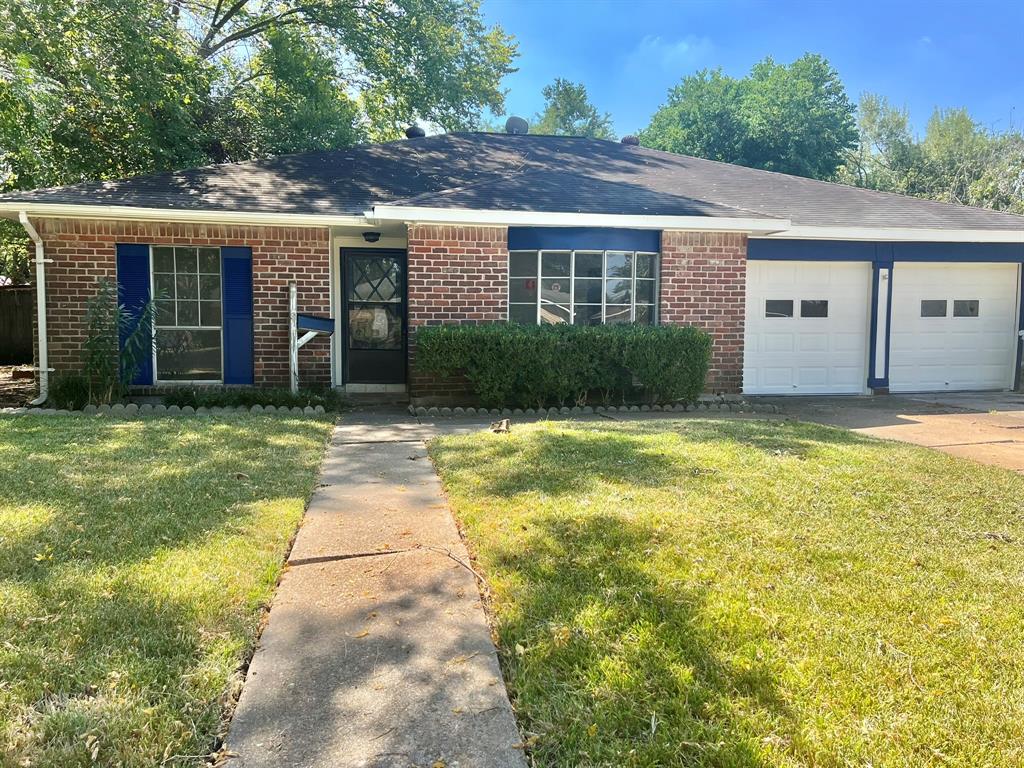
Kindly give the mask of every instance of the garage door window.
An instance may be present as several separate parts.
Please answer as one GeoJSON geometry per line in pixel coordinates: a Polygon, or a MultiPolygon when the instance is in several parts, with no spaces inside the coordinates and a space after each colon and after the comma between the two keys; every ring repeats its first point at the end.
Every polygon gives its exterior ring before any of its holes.
{"type": "Polygon", "coordinates": [[[828,300],[801,300],[801,317],[806,318],[828,318],[828,300]]]}
{"type": "Polygon", "coordinates": [[[953,313],[954,317],[979,317],[979,300],[955,300],[953,313]]]}
{"type": "Polygon", "coordinates": [[[924,318],[937,317],[946,317],[947,313],[947,300],[922,300],[921,305],[920,316],[924,318]]]}
{"type": "Polygon", "coordinates": [[[793,317],[794,307],[794,302],[791,300],[776,300],[768,299],[765,303],[765,318],[789,318],[793,317]]]}

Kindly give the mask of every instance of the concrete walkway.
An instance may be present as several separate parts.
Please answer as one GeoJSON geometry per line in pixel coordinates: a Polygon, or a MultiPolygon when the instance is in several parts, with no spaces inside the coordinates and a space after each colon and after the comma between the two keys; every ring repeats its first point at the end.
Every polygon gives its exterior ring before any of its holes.
{"type": "Polygon", "coordinates": [[[384,412],[337,428],[323,466],[321,478],[297,537],[239,701],[227,738],[228,765],[240,768],[333,767],[400,768],[444,766],[448,768],[525,768],[526,764],[474,576],[467,555],[422,442],[433,430],[384,412]]]}

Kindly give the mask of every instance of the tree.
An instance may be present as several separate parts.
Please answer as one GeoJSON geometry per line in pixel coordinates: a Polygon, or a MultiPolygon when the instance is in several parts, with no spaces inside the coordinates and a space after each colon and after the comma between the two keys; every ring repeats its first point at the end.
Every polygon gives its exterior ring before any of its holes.
{"type": "Polygon", "coordinates": [[[653,116],[650,124],[640,135],[641,143],[654,148],[820,179],[832,177],[857,139],[854,109],[835,70],[820,55],[806,54],[788,66],[775,63],[770,57],[756,64],[747,78],[735,79],[718,70],[705,70],[686,78],[669,92],[668,100],[653,116]]]}
{"type": "Polygon", "coordinates": [[[606,113],[602,115],[589,100],[585,85],[557,77],[552,83],[541,90],[546,103],[543,110],[535,116],[532,132],[538,134],[580,136],[611,140],[615,139],[610,113],[606,113]]]}

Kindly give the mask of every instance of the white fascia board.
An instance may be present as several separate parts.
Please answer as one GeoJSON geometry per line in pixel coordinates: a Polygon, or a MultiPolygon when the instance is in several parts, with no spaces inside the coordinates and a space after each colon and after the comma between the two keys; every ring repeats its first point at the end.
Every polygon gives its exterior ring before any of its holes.
{"type": "Polygon", "coordinates": [[[783,231],[790,227],[790,220],[777,219],[741,218],[701,216],[668,216],[516,211],[411,207],[380,205],[365,213],[366,218],[377,221],[395,221],[430,224],[458,224],[502,226],[575,227],[594,227],[721,232],[739,232],[762,235],[783,231]]]}
{"type": "Polygon", "coordinates": [[[18,211],[24,211],[31,216],[46,218],[73,218],[165,222],[270,225],[281,225],[311,227],[322,227],[350,225],[367,226],[367,220],[362,216],[275,213],[244,211],[166,209],[123,206],[80,205],[41,203],[25,203],[2,201],[0,205],[0,215],[9,213],[16,215],[18,211]]]}
{"type": "Polygon", "coordinates": [[[858,240],[863,241],[897,241],[952,242],[1012,243],[1024,243],[1024,220],[1020,230],[937,229],[933,228],[857,227],[835,227],[795,226],[783,231],[774,232],[758,236],[768,239],[858,240]]]}

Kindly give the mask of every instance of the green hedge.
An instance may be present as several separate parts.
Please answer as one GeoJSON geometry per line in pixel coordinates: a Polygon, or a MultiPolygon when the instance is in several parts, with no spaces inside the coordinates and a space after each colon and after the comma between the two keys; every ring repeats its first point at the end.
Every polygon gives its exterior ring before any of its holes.
{"type": "Polygon", "coordinates": [[[702,391],[710,359],[711,337],[696,327],[666,326],[614,325],[586,327],[562,325],[531,326],[506,323],[478,325],[445,325],[420,328],[416,333],[415,369],[419,372],[439,376],[464,375],[483,406],[546,407],[556,405],[598,403],[694,401],[702,391]]]}
{"type": "Polygon", "coordinates": [[[251,407],[255,405],[282,407],[301,407],[322,405],[327,411],[339,411],[346,407],[347,403],[339,392],[330,388],[320,390],[300,389],[297,394],[292,394],[289,389],[241,387],[215,388],[197,388],[183,387],[161,392],[166,405],[201,407],[251,407]]]}

